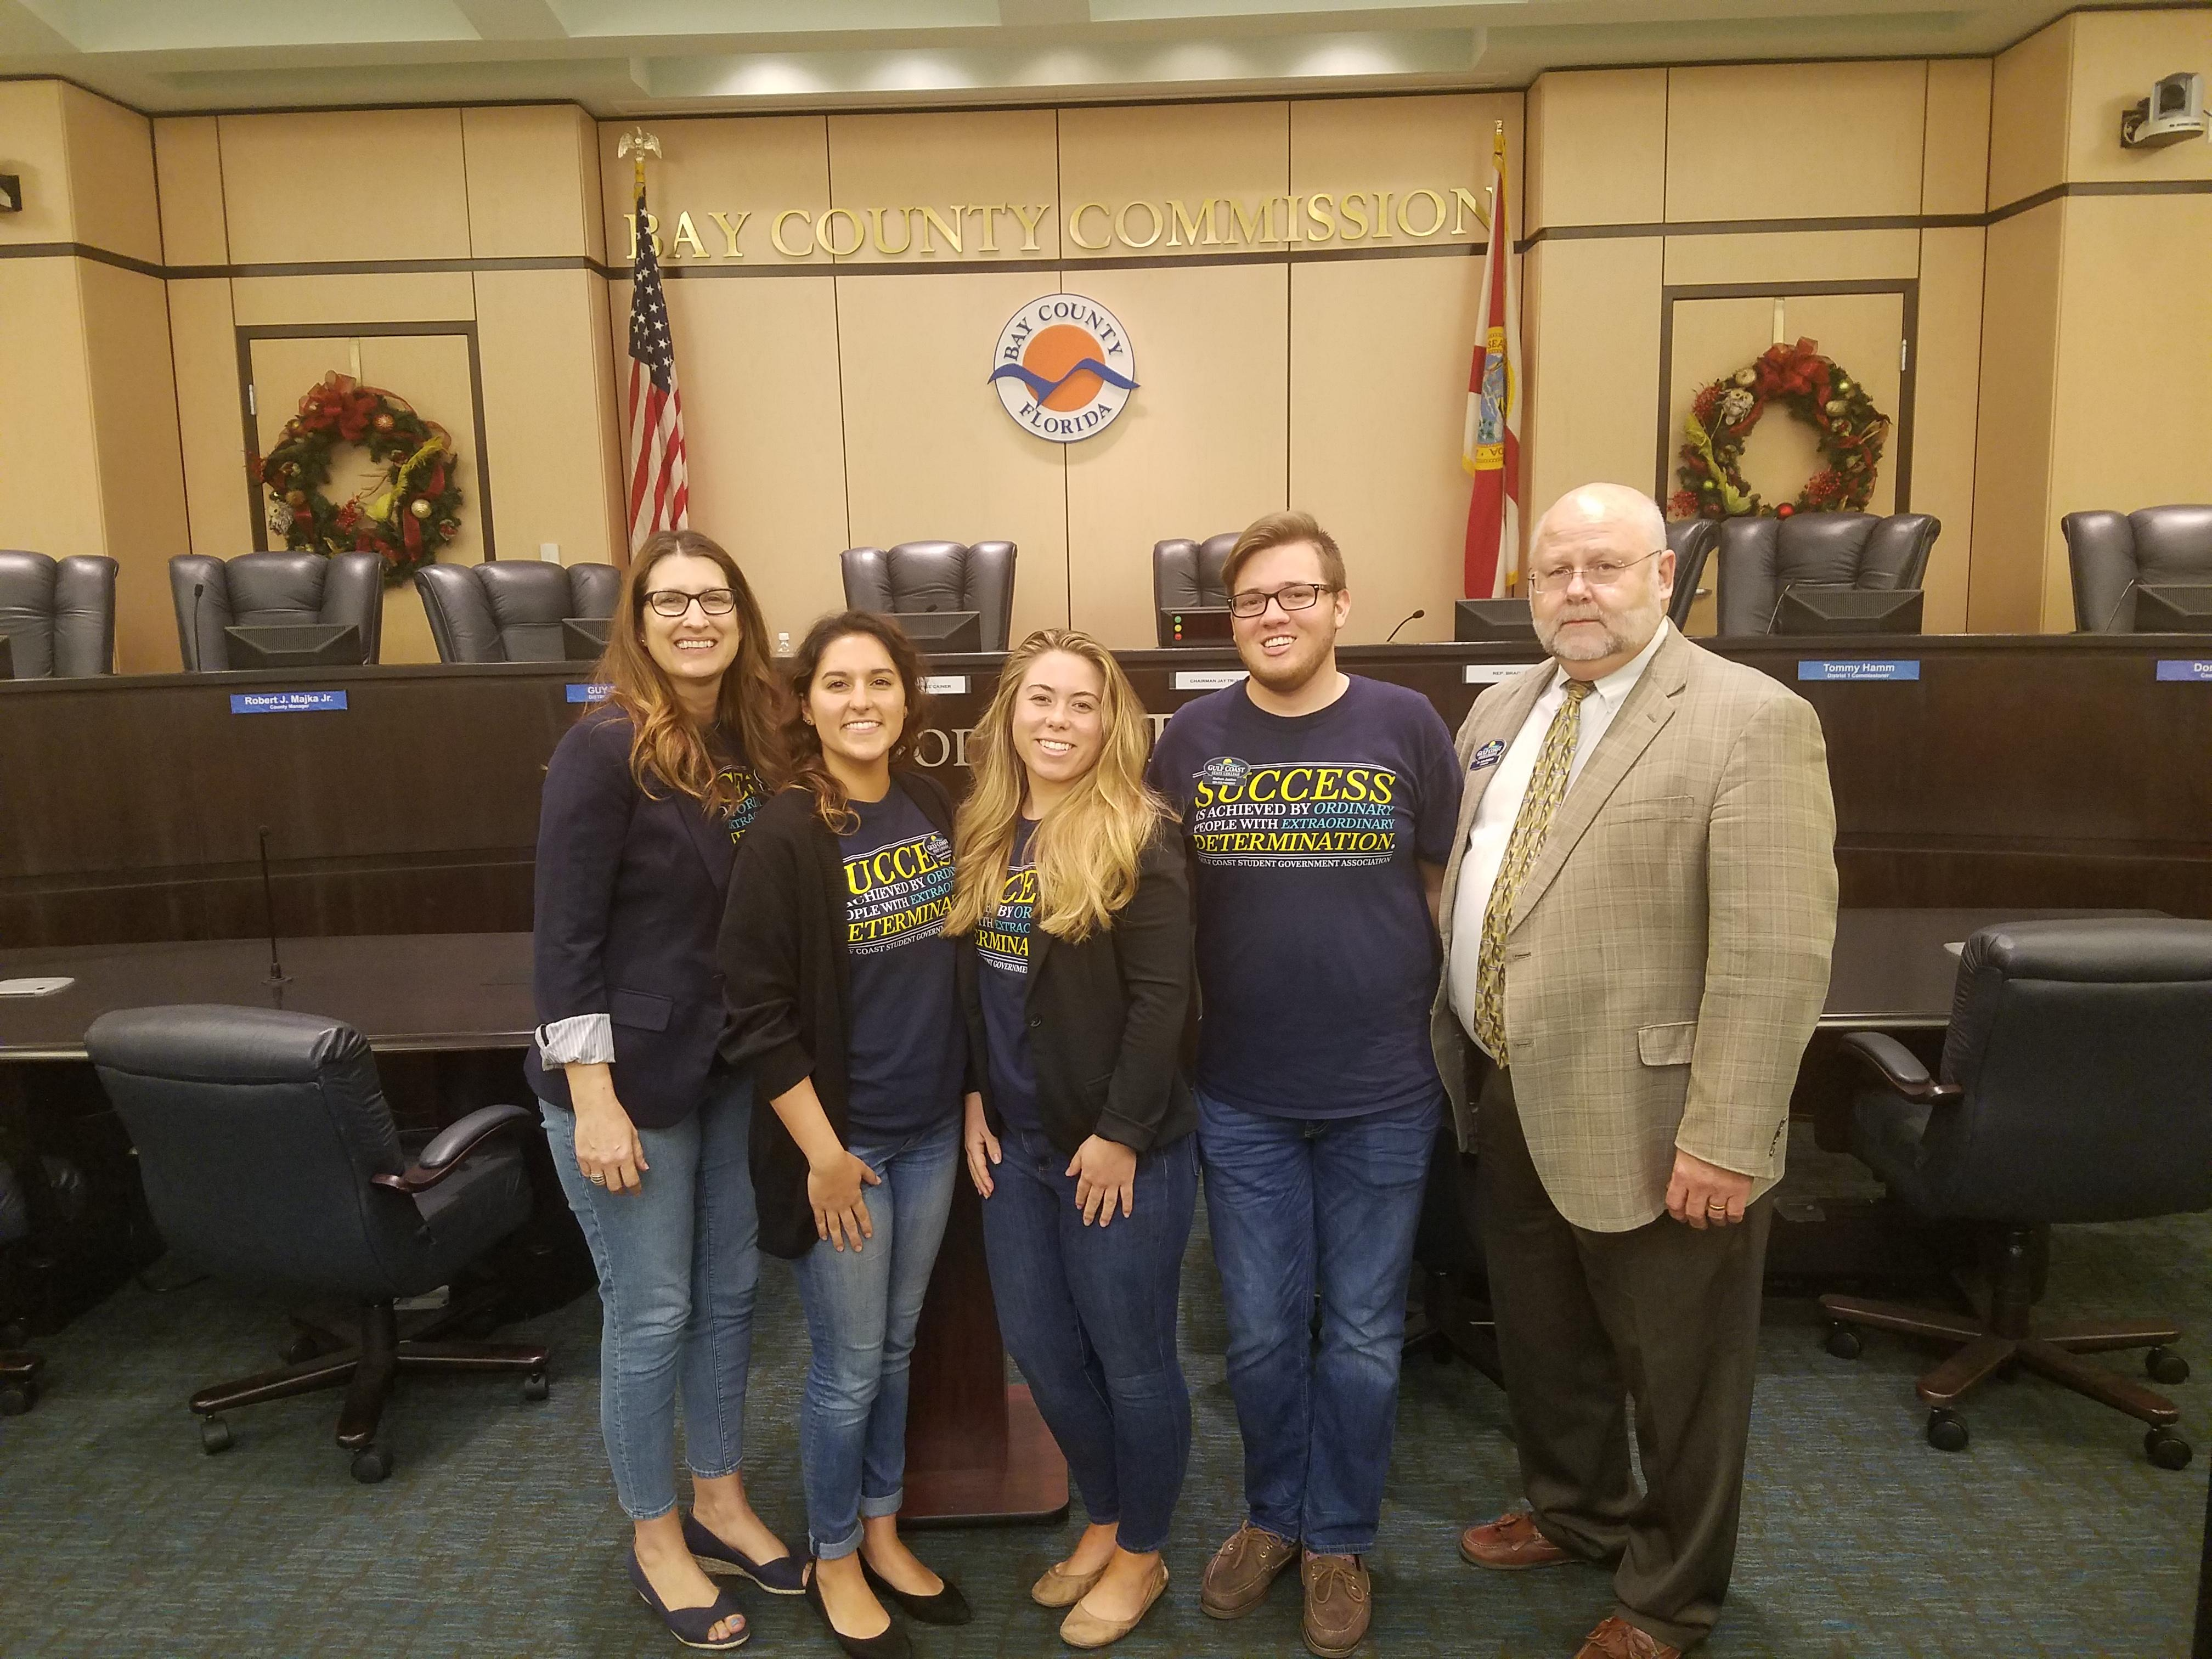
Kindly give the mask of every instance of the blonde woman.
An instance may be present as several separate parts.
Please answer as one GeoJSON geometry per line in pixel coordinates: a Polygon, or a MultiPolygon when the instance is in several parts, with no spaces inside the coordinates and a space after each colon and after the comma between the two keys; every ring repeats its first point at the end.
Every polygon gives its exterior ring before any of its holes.
{"type": "Polygon", "coordinates": [[[1181,839],[1164,807],[1141,781],[1147,747],[1145,713],[1111,655],[1083,633],[1054,629],[1032,634],[1011,656],[969,752],[976,782],[955,824],[957,883],[947,931],[964,936],[960,981],[982,1091],[966,1102],[965,1147],[970,1176],[982,1197],[986,1246],[1001,1329],[1080,1490],[1091,1523],[1070,1555],[1048,1571],[1030,1591],[1040,1605],[1069,1608],[1060,1636],[1073,1647],[1103,1647],[1133,1629],[1169,1581],[1160,1554],[1184,1475],[1191,1434],[1188,1395],[1176,1353],[1177,1285],[1197,1191],[1196,1113],[1185,1073],[1194,1013],[1192,902],[1181,839]]]}

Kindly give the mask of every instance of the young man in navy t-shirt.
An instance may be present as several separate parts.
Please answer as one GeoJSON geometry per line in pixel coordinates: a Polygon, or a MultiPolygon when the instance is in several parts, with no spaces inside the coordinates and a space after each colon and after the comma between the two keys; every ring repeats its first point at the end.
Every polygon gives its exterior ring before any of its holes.
{"type": "Polygon", "coordinates": [[[1230,1328],[1228,1375],[1245,1448],[1246,1521],[1206,1567],[1200,1603],[1211,1616],[1234,1619],[1253,1610],[1303,1546],[1306,1644],[1322,1656],[1349,1655],[1366,1632],[1372,1600],[1363,1556],[1373,1545],[1394,1426],[1406,1285],[1429,1158],[1443,1097],[1428,1036],[1439,957],[1433,905],[1456,825],[1461,782],[1450,732],[1419,693],[1338,672],[1334,645],[1351,611],[1344,565],[1334,541],[1306,514],[1263,517],[1243,534],[1224,569],[1237,645],[1249,678],[1185,706],[1166,724],[1147,778],[1176,809],[1194,850],[1202,1018],[1197,1079],[1207,1211],[1230,1328]],[[1316,1289],[1322,1300],[1321,1345],[1310,1352],[1310,1319],[1316,1289]]]}

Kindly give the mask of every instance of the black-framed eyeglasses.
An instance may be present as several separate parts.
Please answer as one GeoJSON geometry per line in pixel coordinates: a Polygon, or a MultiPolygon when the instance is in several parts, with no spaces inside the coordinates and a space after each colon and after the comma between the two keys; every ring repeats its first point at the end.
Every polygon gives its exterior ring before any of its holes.
{"type": "Polygon", "coordinates": [[[1334,585],[1291,583],[1268,592],[1247,590],[1231,596],[1228,607],[1234,617],[1249,619],[1261,616],[1273,599],[1285,613],[1313,608],[1323,593],[1339,591],[1334,585]]]}
{"type": "Polygon", "coordinates": [[[703,615],[710,617],[726,616],[733,611],[736,600],[733,590],[725,587],[711,589],[695,594],[678,590],[653,590],[643,595],[646,603],[655,614],[665,618],[676,619],[683,617],[696,601],[703,615]]]}
{"type": "Polygon", "coordinates": [[[1598,561],[1584,566],[1565,566],[1547,570],[1531,570],[1529,580],[1533,591],[1547,593],[1565,592],[1578,574],[1592,588],[1608,587],[1618,582],[1628,570],[1670,550],[1662,548],[1631,561],[1598,561]]]}

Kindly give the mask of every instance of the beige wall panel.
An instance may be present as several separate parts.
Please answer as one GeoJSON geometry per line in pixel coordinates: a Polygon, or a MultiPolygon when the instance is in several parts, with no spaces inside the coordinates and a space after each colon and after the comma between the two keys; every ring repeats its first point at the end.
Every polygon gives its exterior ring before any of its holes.
{"type": "MultiPolygon", "coordinates": [[[[770,240],[774,220],[784,210],[801,210],[816,219],[830,206],[826,118],[817,114],[776,117],[655,120],[651,130],[660,140],[664,158],[647,161],[648,200],[656,219],[665,217],[662,243],[664,264],[696,262],[688,249],[678,258],[669,250],[679,212],[690,210],[710,263],[720,263],[726,240],[709,213],[750,214],[740,228],[739,250],[746,263],[777,265],[801,263],[775,252],[770,240]]],[[[634,211],[633,163],[617,155],[620,137],[635,122],[604,122],[598,126],[606,258],[624,266],[633,257],[627,216],[634,211]]],[[[794,222],[787,237],[792,245],[811,250],[811,237],[799,240],[803,227],[794,222]]],[[[810,250],[803,262],[830,264],[828,255],[810,250]]]]}
{"type": "Polygon", "coordinates": [[[591,228],[599,223],[601,210],[595,150],[580,142],[579,133],[594,133],[595,124],[574,105],[468,108],[461,112],[471,251],[478,258],[586,254],[591,228]]]}
{"type": "MultiPolygon", "coordinates": [[[[76,271],[84,262],[62,257],[0,260],[0,318],[37,319],[37,327],[0,326],[0,546],[40,551],[57,557],[106,551],[92,395],[85,355],[84,319],[76,271]]],[[[0,97],[17,88],[0,84],[0,97]]]]}
{"type": "MultiPolygon", "coordinates": [[[[1466,189],[1486,204],[1494,131],[1499,121],[1506,127],[1509,190],[1521,189],[1523,179],[1522,96],[1516,93],[1298,101],[1291,104],[1291,191],[1303,195],[1326,194],[1340,203],[1346,192],[1367,194],[1370,223],[1376,210],[1375,192],[1388,192],[1402,204],[1409,191],[1436,190],[1453,210],[1433,234],[1416,237],[1402,233],[1394,216],[1387,236],[1372,234],[1359,240],[1378,244],[1481,242],[1486,235],[1480,219],[1459,208],[1451,193],[1455,186],[1466,189]]],[[[1417,223],[1430,216],[1431,205],[1423,199],[1411,208],[1417,223]]],[[[1516,229],[1526,225],[1525,202],[1512,206],[1516,229]]],[[[1309,217],[1304,228],[1310,239],[1322,228],[1309,217]]]]}
{"type": "MultiPolygon", "coordinates": [[[[1272,102],[1064,108],[1058,112],[1060,166],[1058,210],[1064,222],[1085,203],[1099,202],[1114,214],[1133,201],[1182,200],[1194,211],[1201,198],[1230,198],[1247,206],[1290,191],[1289,105],[1272,102]]],[[[1151,247],[1132,248],[1115,237],[1104,250],[1081,250],[1076,234],[1066,233],[1066,258],[1157,258],[1209,250],[1168,247],[1165,234],[1151,247]]],[[[1143,240],[1152,226],[1147,215],[1133,210],[1127,220],[1132,239],[1143,240]]],[[[1103,222],[1096,211],[1085,216],[1081,240],[1100,240],[1103,222]]],[[[1272,210],[1268,229],[1279,234],[1286,207],[1272,210]]]]}
{"type": "Polygon", "coordinates": [[[1927,65],[1927,118],[1921,211],[1927,214],[1978,214],[1987,206],[1992,65],[1989,59],[1932,60],[1927,65]]]}
{"type": "Polygon", "coordinates": [[[158,118],[153,125],[164,260],[170,265],[221,265],[228,262],[218,123],[212,116],[158,118]]]}
{"type": "Polygon", "coordinates": [[[1292,270],[1291,384],[1291,500],[1321,520],[1344,548],[1354,601],[1346,642],[1380,642],[1408,612],[1422,607],[1428,614],[1400,633],[1400,640],[1449,640],[1452,635],[1452,603],[1462,592],[1469,479],[1461,463],[1468,363],[1478,336],[1478,261],[1440,258],[1300,265],[1292,270]]]}
{"type": "Polygon", "coordinates": [[[619,335],[614,313],[613,285],[594,276],[591,322],[592,357],[595,363],[594,394],[599,412],[597,422],[600,449],[598,464],[603,480],[600,492],[606,506],[605,544],[616,551],[616,563],[628,562],[627,508],[622,469],[622,398],[626,394],[629,362],[626,356],[628,284],[619,285],[623,312],[619,335]]]}
{"type": "Polygon", "coordinates": [[[1273,265],[1071,273],[1067,285],[1107,305],[1127,325],[1135,345],[1139,391],[1113,425],[1097,437],[1066,447],[1069,605],[1073,623],[1115,648],[1150,648],[1156,643],[1150,549],[1165,537],[1202,538],[1243,526],[1287,503],[1287,385],[1284,342],[1291,337],[1289,270],[1273,265]]]}
{"type": "Polygon", "coordinates": [[[459,111],[450,109],[399,110],[226,116],[219,118],[231,258],[239,264],[468,258],[470,252],[469,209],[459,111]]]}
{"type": "Polygon", "coordinates": [[[2124,149],[2118,139],[2119,114],[2146,96],[2158,77],[2186,69],[2212,76],[2212,9],[2200,7],[2171,11],[2085,12],[2073,19],[2075,41],[2068,118],[2066,175],[2069,180],[2212,179],[2212,143],[2186,141],[2156,149],[2124,149]]]}
{"type": "Polygon", "coordinates": [[[155,264],[161,260],[161,234],[149,119],[76,86],[64,85],[62,100],[77,240],[155,264]]]}
{"type": "Polygon", "coordinates": [[[1988,204],[1994,210],[2062,182],[2065,176],[2070,64],[2077,17],[2068,15],[1996,58],[1993,70],[1988,204]]]}
{"type": "Polygon", "coordinates": [[[64,83],[57,81],[0,82],[0,169],[20,177],[25,206],[20,213],[0,216],[0,245],[76,240],[62,101],[64,83]]]}
{"type": "MultiPolygon", "coordinates": [[[[1528,255],[1531,289],[1541,288],[1540,336],[1530,356],[1540,365],[1541,383],[1534,388],[1524,437],[1530,447],[1526,496],[1528,522],[1565,491],[1584,483],[1609,480],[1646,491],[1652,486],[1658,439],[1654,425],[1657,406],[1662,244],[1656,238],[1545,242],[1528,255]]],[[[1465,382],[1459,380],[1463,416],[1465,382]]]]}
{"type": "Polygon", "coordinates": [[[170,672],[180,665],[166,562],[189,547],[166,296],[161,281],[91,261],[78,261],[87,356],[98,444],[98,467],[107,554],[118,560],[116,662],[120,672],[170,672]]]}
{"type": "Polygon", "coordinates": [[[237,357],[228,281],[218,278],[177,280],[167,285],[191,552],[226,559],[252,549],[252,523],[241,452],[237,357]]]}
{"type": "Polygon", "coordinates": [[[2060,255],[2069,213],[2078,204],[2061,200],[2001,222],[1988,230],[1976,455],[1975,519],[1972,544],[1967,627],[1974,632],[2035,632],[2041,623],[2046,542],[2055,526],[2049,509],[2058,331],[2060,255]]]}
{"type": "Polygon", "coordinates": [[[237,278],[232,296],[238,322],[240,325],[466,320],[474,315],[475,301],[471,274],[466,271],[418,273],[381,273],[237,278]]]}
{"type": "Polygon", "coordinates": [[[1911,62],[1826,63],[1674,69],[1669,71],[1667,218],[1674,221],[1911,214],[1919,211],[1925,83],[1924,64],[1911,62]]]}
{"type": "MultiPolygon", "coordinates": [[[[1012,630],[1016,639],[1034,627],[1066,624],[1068,617],[1066,501],[1062,447],[1017,427],[985,380],[992,344],[1009,317],[1024,302],[1056,287],[1051,277],[1030,272],[842,277],[836,283],[852,544],[884,545],[917,538],[1012,539],[1020,548],[1012,630]]],[[[793,557],[819,561],[834,583],[836,547],[792,549],[793,557]]]]}
{"type": "Polygon", "coordinates": [[[542,543],[559,544],[562,562],[618,562],[609,529],[612,516],[603,461],[605,423],[615,416],[611,405],[601,403],[600,362],[594,348],[593,313],[605,317],[604,281],[587,270],[477,272],[477,323],[488,447],[498,457],[494,479],[497,553],[505,559],[537,558],[542,543]]]}
{"type": "Polygon", "coordinates": [[[2073,627],[2069,579],[2058,518],[2072,511],[2212,501],[2212,307],[2208,307],[2204,272],[2212,266],[2212,196],[2075,198],[2067,203],[2050,500],[2045,519],[2042,627],[2050,632],[2073,627]]]}
{"type": "Polygon", "coordinates": [[[1665,218],[1668,82],[1666,70],[1550,72],[1540,77],[1529,94],[1528,170],[1526,185],[1529,227],[1650,222],[1665,218]]]}
{"type": "MultiPolygon", "coordinates": [[[[1002,258],[1054,258],[1062,252],[1053,210],[1058,194],[1055,112],[1048,110],[832,116],[827,121],[831,204],[856,215],[867,234],[858,252],[839,263],[854,264],[1002,258]],[[962,246],[956,250],[913,209],[929,204],[957,231],[962,246]],[[1036,246],[1028,248],[1015,204],[1029,210],[1036,226],[1036,246]],[[955,215],[959,207],[1004,208],[990,213],[988,236],[982,214],[955,215]]],[[[848,240],[841,221],[836,235],[848,240]]]]}
{"type": "Polygon", "coordinates": [[[1982,295],[1985,232],[1977,228],[1924,231],[1918,313],[1911,507],[1938,517],[1943,527],[1924,578],[1923,628],[1933,634],[1966,630],[1974,508],[1975,447],[1980,367],[1982,295]]]}
{"type": "Polygon", "coordinates": [[[1666,242],[1666,278],[1668,285],[1911,278],[1918,272],[1919,233],[1911,229],[1872,231],[1797,232],[1669,237],[1666,242]]]}

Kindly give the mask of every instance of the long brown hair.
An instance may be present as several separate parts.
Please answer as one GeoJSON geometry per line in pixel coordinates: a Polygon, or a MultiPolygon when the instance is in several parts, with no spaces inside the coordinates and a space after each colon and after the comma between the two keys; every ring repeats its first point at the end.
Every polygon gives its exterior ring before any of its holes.
{"type": "Polygon", "coordinates": [[[823,617],[812,625],[788,664],[791,692],[781,735],[782,752],[788,757],[790,781],[813,794],[817,815],[833,833],[849,833],[856,825],[845,787],[827,768],[818,730],[804,717],[811,688],[827,649],[841,638],[866,634],[882,643],[902,684],[906,707],[901,731],[888,756],[893,768],[910,764],[924,703],[920,658],[909,638],[892,618],[875,612],[848,611],[823,617]]]}
{"type": "Polygon", "coordinates": [[[945,925],[947,933],[970,933],[994,911],[1006,872],[1028,779],[1010,729],[1016,702],[1030,666],[1047,653],[1063,652],[1091,664],[1102,676],[1101,749],[1098,762],[1037,827],[1033,842],[1037,882],[1036,925],[1056,938],[1076,942],[1112,925],[1112,917],[1134,896],[1145,845],[1170,809],[1142,781],[1149,747],[1146,711],[1113,656],[1091,636],[1076,630],[1049,629],[1031,633],[1008,657],[989,708],[969,738],[969,755],[975,781],[956,818],[956,893],[945,925]]]}
{"type": "Polygon", "coordinates": [[[698,799],[710,815],[727,815],[742,799],[742,785],[722,776],[708,748],[707,733],[684,714],[668,676],[651,655],[643,638],[644,598],[654,568],[664,559],[679,554],[711,560],[722,569],[735,601],[740,631],[737,653],[720,682],[716,722],[741,742],[744,758],[766,793],[779,787],[790,776],[782,733],[787,693],[771,663],[763,616],[752,590],[735,560],[714,540],[695,531],[678,530],[653,533],[635,555],[625,576],[595,677],[612,686],[610,701],[629,717],[634,728],[629,769],[641,790],[653,795],[656,781],[698,799]]]}

